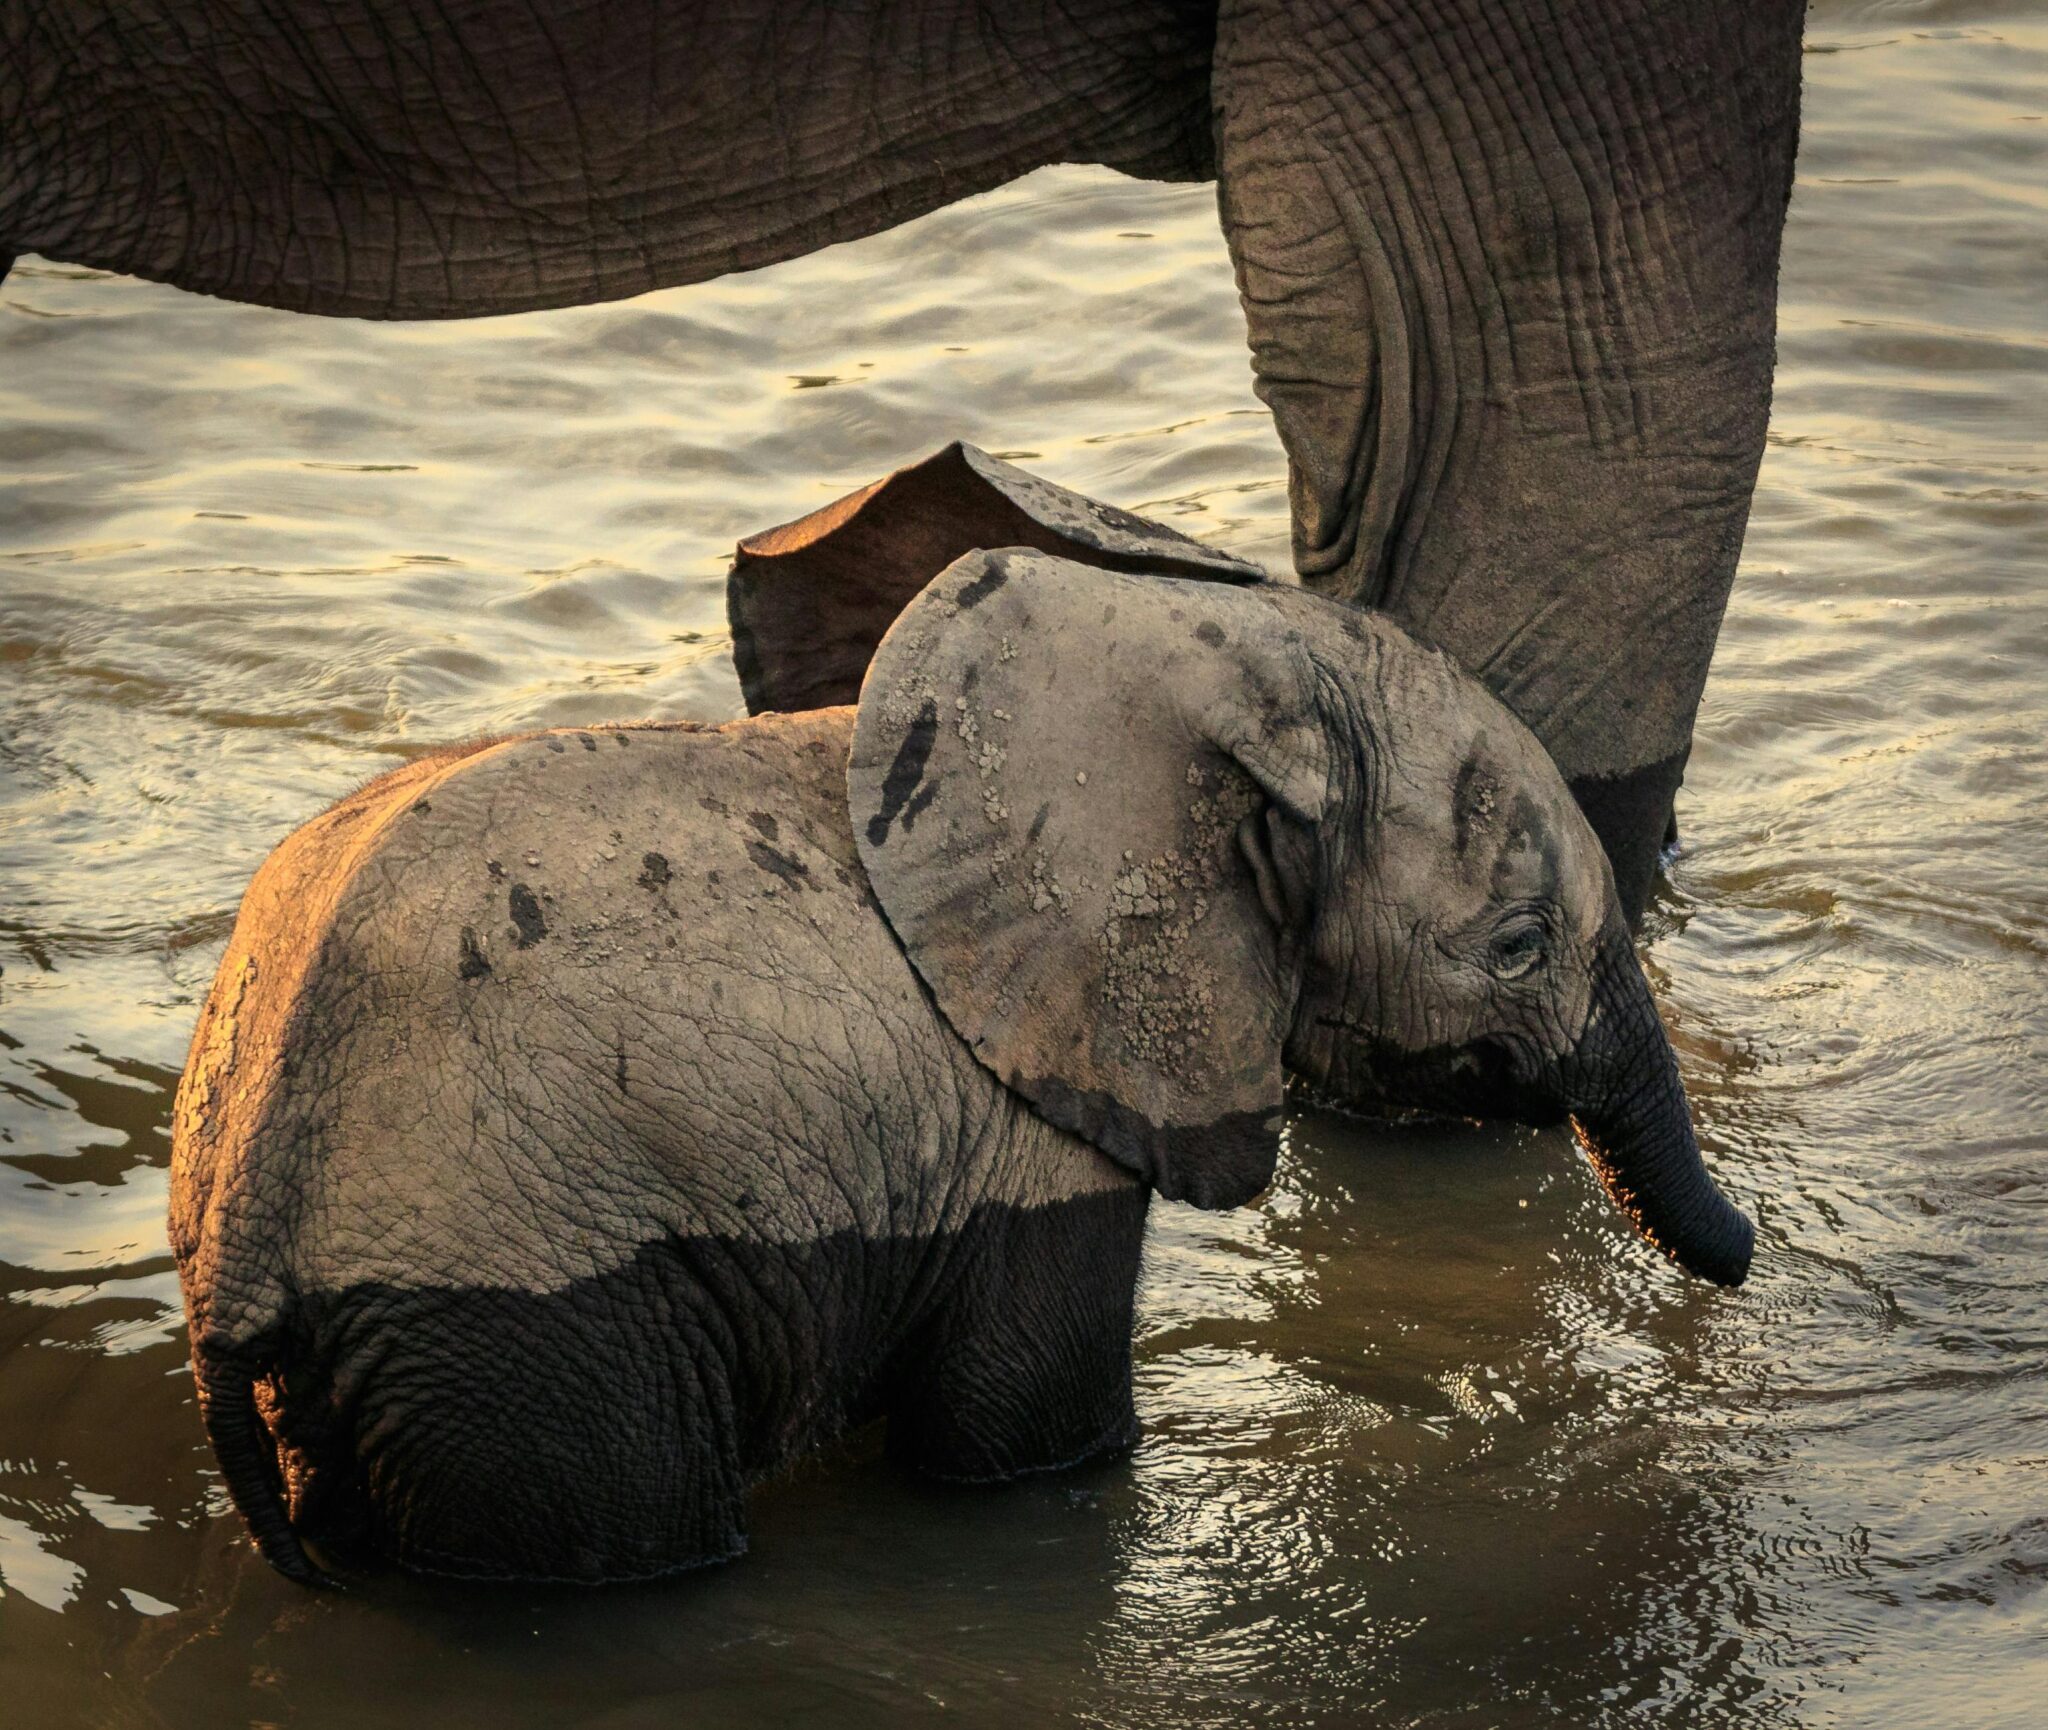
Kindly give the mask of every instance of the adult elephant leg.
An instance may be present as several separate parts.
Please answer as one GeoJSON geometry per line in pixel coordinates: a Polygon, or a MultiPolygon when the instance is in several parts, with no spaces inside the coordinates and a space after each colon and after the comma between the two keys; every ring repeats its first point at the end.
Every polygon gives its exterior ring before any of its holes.
{"type": "Polygon", "coordinates": [[[770,263],[888,227],[1052,162],[1088,160],[1167,179],[1208,177],[1212,0],[1126,0],[1075,9],[1056,0],[482,0],[0,0],[0,251],[28,251],[293,310],[374,317],[466,316],[609,299],[770,263]]]}
{"type": "Polygon", "coordinates": [[[1383,609],[1478,672],[1550,747],[1605,845],[1631,922],[1647,900],[1745,526],[1769,410],[1779,244],[1797,140],[1800,0],[1222,0],[1214,78],[1220,203],[1249,324],[1256,374],[1289,456],[1296,566],[1308,585],[1383,609]]]}

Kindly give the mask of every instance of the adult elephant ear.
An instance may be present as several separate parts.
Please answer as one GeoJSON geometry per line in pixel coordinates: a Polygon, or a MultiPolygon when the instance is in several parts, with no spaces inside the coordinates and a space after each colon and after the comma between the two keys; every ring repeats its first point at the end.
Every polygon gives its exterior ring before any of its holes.
{"type": "Polygon", "coordinates": [[[1120,574],[1017,548],[971,554],[951,566],[900,615],[880,644],[861,692],[847,784],[858,847],[885,915],[946,1017],[983,1064],[1051,1121],[1086,1138],[1167,1196],[1214,1208],[1244,1203],[1271,1181],[1282,1118],[1282,1048],[1294,993],[1279,934],[1238,840],[1245,819],[1276,810],[1280,821],[1309,826],[1322,818],[1331,764],[1310,663],[1280,589],[1120,574]]]}
{"type": "Polygon", "coordinates": [[[1119,571],[1179,574],[1243,583],[1261,581],[1260,569],[1165,526],[1042,480],[971,445],[959,442],[797,520],[742,540],[728,579],[727,598],[734,659],[750,713],[789,712],[854,702],[875,647],[905,605],[954,560],[977,548],[1030,547],[1119,571]]]}

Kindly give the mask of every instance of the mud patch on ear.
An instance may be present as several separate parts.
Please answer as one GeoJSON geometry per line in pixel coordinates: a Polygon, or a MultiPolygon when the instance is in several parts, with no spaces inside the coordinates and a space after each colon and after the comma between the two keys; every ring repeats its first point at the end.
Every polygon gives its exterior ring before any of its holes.
{"type": "MultiPolygon", "coordinates": [[[[868,822],[866,833],[871,846],[885,845],[891,825],[908,809],[929,761],[938,731],[937,700],[927,698],[907,731],[884,778],[881,806],[868,822]]],[[[909,811],[909,821],[914,821],[916,810],[909,811]]]]}
{"type": "Polygon", "coordinates": [[[1483,735],[1459,768],[1453,790],[1454,849],[1461,858],[1467,854],[1475,831],[1490,829],[1499,801],[1499,779],[1483,757],[1483,735]]]}
{"type": "Polygon", "coordinates": [[[981,575],[958,591],[956,604],[961,612],[970,611],[994,594],[1007,582],[1009,574],[1005,562],[998,557],[990,557],[981,575]]]}

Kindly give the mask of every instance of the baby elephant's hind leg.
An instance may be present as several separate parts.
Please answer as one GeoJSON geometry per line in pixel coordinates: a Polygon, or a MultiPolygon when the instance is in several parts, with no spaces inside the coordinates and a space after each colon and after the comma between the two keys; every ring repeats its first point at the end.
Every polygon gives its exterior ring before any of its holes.
{"type": "Polygon", "coordinates": [[[926,1333],[908,1355],[890,1410],[888,1440],[891,1455],[929,1476],[959,1482],[990,1482],[1069,1466],[1131,1448],[1138,1434],[1132,1397],[1131,1330],[1147,1192],[1135,1187],[1037,1207],[1009,1209],[978,1219],[958,1247],[960,1275],[926,1333]]]}
{"type": "Polygon", "coordinates": [[[358,1291],[330,1326],[347,1379],[360,1384],[350,1413],[377,1546],[402,1566],[419,1572],[489,1579],[599,1582],[651,1577],[728,1558],[743,1548],[741,1475],[733,1426],[734,1405],[716,1346],[697,1325],[706,1308],[695,1287],[666,1256],[649,1254],[615,1272],[552,1291],[358,1291]]]}

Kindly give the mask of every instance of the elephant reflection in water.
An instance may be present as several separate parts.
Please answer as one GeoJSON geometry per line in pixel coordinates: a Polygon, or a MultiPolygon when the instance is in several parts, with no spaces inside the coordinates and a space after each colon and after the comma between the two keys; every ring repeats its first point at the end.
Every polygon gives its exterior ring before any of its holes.
{"type": "Polygon", "coordinates": [[[895,1455],[932,1476],[982,1482],[1073,1464],[1132,1444],[1131,1312],[1149,1195],[1234,1208],[1272,1179],[1288,1070],[1337,1097],[1437,1105],[1449,1089],[1513,1118],[1574,1121],[1611,1192],[1646,1234],[1692,1271],[1732,1285],[1748,1270],[1751,1228],[1713,1186],[1601,846],[1542,746],[1475,678],[1385,620],[1259,575],[1164,529],[961,449],[747,546],[731,605],[756,717],[720,728],[658,725],[543,732],[426,758],[372,784],[288,838],[253,882],[200,1024],[175,1114],[172,1221],[207,1426],[237,1502],[274,1564],[316,1578],[303,1538],[436,1573],[583,1580],[647,1577],[736,1552],[746,1483],[850,1425],[884,1415],[895,1455]],[[949,556],[946,522],[1012,543],[949,556]]]}
{"type": "MultiPolygon", "coordinates": [[[[1606,1724],[1625,1690],[1627,1720],[1750,1722],[1759,1701],[1785,1692],[1794,1719],[1802,1673],[1782,1667],[1784,1601],[1747,1589],[1771,1504],[1769,1467],[1756,1479],[1747,1427],[1770,1400],[1771,1368],[1729,1341],[1755,1314],[1732,1315],[1706,1287],[1643,1279],[1642,1261],[1565,1159],[1562,1134],[1434,1120],[1394,1124],[1295,1104],[1272,1200],[1255,1211],[1158,1217],[1148,1238],[1137,1371],[1149,1442],[1120,1485],[1114,1613],[1089,1641],[1112,1687],[1155,1700],[1229,1701],[1239,1721],[1271,1702],[1368,1699],[1390,1723],[1469,1717],[1474,1700],[1517,1724],[1515,1701],[1546,1723],[1606,1724]]],[[[1704,1112],[1727,1134],[1729,1100],[1704,1112]]]]}

